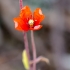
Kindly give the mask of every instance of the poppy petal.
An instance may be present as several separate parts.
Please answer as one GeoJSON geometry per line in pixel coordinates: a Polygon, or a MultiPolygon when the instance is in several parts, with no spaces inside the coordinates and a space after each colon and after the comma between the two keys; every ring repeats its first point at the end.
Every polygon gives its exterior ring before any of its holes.
{"type": "Polygon", "coordinates": [[[32,13],[29,7],[30,6],[26,6],[22,8],[20,12],[20,17],[26,22],[30,19],[32,18],[32,13]]]}
{"type": "Polygon", "coordinates": [[[14,21],[15,25],[15,29],[18,30],[23,31],[23,30],[18,24],[16,21],[14,21]]]}
{"type": "Polygon", "coordinates": [[[42,12],[40,8],[38,8],[34,11],[33,15],[34,17],[33,18],[35,22],[35,26],[36,25],[40,24],[40,21],[41,23],[44,18],[44,14],[43,16],[42,12]]]}
{"type": "Polygon", "coordinates": [[[34,26],[34,28],[30,28],[30,30],[38,30],[42,28],[42,25],[36,25],[38,26],[34,26]]]}
{"type": "Polygon", "coordinates": [[[14,18],[15,26],[16,30],[24,31],[22,30],[26,31],[29,30],[28,25],[25,23],[24,22],[20,17],[16,17],[18,18],[14,18]]]}

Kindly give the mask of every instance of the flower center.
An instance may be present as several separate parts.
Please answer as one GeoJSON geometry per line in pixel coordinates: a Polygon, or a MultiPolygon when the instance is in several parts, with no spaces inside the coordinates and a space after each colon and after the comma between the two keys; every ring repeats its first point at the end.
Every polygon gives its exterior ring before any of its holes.
{"type": "Polygon", "coordinates": [[[28,22],[28,24],[31,26],[29,27],[33,27],[34,21],[35,20],[30,19],[28,22]]]}

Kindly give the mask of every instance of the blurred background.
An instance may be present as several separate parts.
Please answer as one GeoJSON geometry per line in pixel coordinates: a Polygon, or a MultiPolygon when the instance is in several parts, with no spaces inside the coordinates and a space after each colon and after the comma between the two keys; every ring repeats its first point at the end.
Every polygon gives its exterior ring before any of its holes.
{"type": "MultiPolygon", "coordinates": [[[[33,11],[38,7],[40,7],[45,15],[45,18],[43,22],[42,21],[43,27],[42,29],[38,31],[34,31],[34,36],[36,45],[37,53],[37,57],[39,56],[43,56],[49,59],[50,61],[50,65],[49,65],[44,62],[39,62],[37,65],[37,70],[70,70],[70,0],[23,0],[23,6],[27,5],[30,6],[31,10],[33,11]]],[[[16,30],[15,31],[14,25],[13,18],[18,16],[20,11],[19,4],[19,0],[0,0],[0,70],[25,70],[22,63],[22,52],[24,48],[23,37],[23,33],[16,30]]],[[[31,45],[30,38],[30,30],[28,33],[29,46],[31,57],[32,57],[31,45]]]]}

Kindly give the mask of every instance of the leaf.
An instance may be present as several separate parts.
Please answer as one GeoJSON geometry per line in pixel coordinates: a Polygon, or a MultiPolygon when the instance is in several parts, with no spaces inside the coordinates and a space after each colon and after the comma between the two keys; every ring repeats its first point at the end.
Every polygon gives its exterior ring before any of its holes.
{"type": "Polygon", "coordinates": [[[22,53],[22,62],[26,70],[29,70],[29,65],[27,55],[26,51],[25,49],[22,53]]]}

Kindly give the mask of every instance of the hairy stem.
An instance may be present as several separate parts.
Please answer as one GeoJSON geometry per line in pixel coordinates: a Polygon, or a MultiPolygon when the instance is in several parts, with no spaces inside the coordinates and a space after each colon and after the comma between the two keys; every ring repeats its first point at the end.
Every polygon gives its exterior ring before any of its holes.
{"type": "Polygon", "coordinates": [[[28,59],[28,63],[30,59],[30,57],[29,50],[27,37],[27,33],[25,31],[23,34],[25,47],[28,59]]]}
{"type": "Polygon", "coordinates": [[[19,0],[20,9],[22,9],[23,6],[22,1],[23,0],[19,0]]]}
{"type": "MultiPolygon", "coordinates": [[[[40,61],[44,62],[49,65],[50,65],[49,59],[42,56],[38,56],[40,57],[36,58],[36,63],[39,63],[40,61]]],[[[31,66],[34,62],[33,59],[32,61],[30,61],[31,66]]]]}
{"type": "Polygon", "coordinates": [[[31,41],[32,45],[33,57],[33,62],[34,60],[33,66],[33,70],[36,70],[36,49],[34,39],[33,31],[31,29],[31,41]]]}
{"type": "MultiPolygon", "coordinates": [[[[25,47],[28,59],[28,64],[30,60],[29,48],[28,45],[27,33],[25,31],[23,34],[25,47]]],[[[23,6],[22,1],[23,0],[19,0],[20,8],[21,10],[23,6]]],[[[31,66],[30,65],[29,63],[30,69],[28,70],[32,70],[31,66]]]]}

